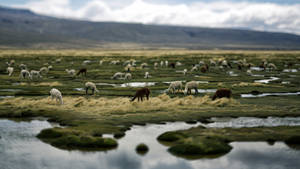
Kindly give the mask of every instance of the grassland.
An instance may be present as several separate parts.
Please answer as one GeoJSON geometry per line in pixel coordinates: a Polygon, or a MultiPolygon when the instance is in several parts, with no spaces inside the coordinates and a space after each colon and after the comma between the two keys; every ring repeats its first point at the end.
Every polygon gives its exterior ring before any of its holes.
{"type": "Polygon", "coordinates": [[[294,51],[275,52],[269,51],[199,51],[177,50],[142,50],[138,51],[132,50],[126,51],[92,50],[88,51],[68,50],[1,50],[0,55],[0,96],[15,96],[14,98],[0,99],[0,117],[7,118],[19,118],[43,116],[68,127],[50,129],[38,138],[57,147],[70,149],[82,148],[92,144],[92,148],[103,148],[117,146],[113,140],[100,140],[102,134],[111,133],[117,137],[123,135],[133,124],[160,123],[170,121],[201,121],[211,117],[229,117],[252,116],[256,117],[279,116],[300,116],[299,96],[273,96],[257,98],[241,98],[240,94],[254,91],[265,92],[293,92],[300,91],[300,71],[293,73],[284,73],[285,63],[294,63],[289,69],[299,69],[300,59],[300,52],[294,51]],[[253,74],[265,76],[248,76],[245,68],[241,71],[237,69],[237,65],[233,63],[233,69],[222,70],[211,67],[207,73],[195,72],[189,72],[185,77],[181,71],[192,68],[192,64],[198,64],[201,60],[207,63],[211,59],[225,59],[231,62],[244,59],[258,66],[264,59],[275,64],[278,69],[271,71],[253,71],[253,74]],[[210,98],[213,93],[203,93],[193,96],[185,96],[181,93],[165,95],[163,91],[168,88],[167,82],[176,80],[189,81],[193,80],[209,82],[199,84],[199,89],[231,88],[234,98],[212,101],[210,98]],[[140,102],[129,102],[131,96],[133,96],[137,88],[133,87],[121,87],[121,84],[130,82],[155,82],[155,86],[149,86],[151,93],[150,101],[140,102]],[[40,80],[20,80],[18,64],[26,64],[30,70],[39,70],[46,62],[54,67],[40,80]],[[132,73],[133,79],[129,81],[121,80],[113,80],[109,78],[116,72],[125,72],[123,62],[130,59],[135,59],[138,66],[145,61],[150,66],[145,69],[137,67],[132,73]],[[48,97],[50,89],[54,87],[62,91],[65,105],[58,105],[48,97]],[[100,93],[86,96],[84,91],[75,90],[83,87],[88,80],[96,83],[100,93]],[[84,67],[88,68],[87,77],[72,77],[66,73],[65,69],[79,69],[84,67]],[[184,66],[179,66],[174,69],[170,67],[163,67],[153,68],[154,62],[159,62],[166,59],[170,63],[180,61],[184,66]],[[15,73],[10,78],[5,71],[6,67],[5,61],[15,60],[15,73]],[[267,79],[274,76],[281,78],[266,84],[256,83],[255,80],[267,79]],[[122,64],[116,65],[108,64],[113,60],[120,60],[122,64]],[[152,77],[148,79],[143,78],[147,70],[152,77]],[[84,60],[91,60],[92,64],[86,65],[82,64],[84,60]],[[46,133],[59,133],[55,139],[46,133]],[[76,144],[69,143],[65,137],[72,138],[76,144]],[[239,76],[230,76],[227,71],[233,71],[239,76]],[[99,65],[100,60],[104,61],[103,65],[99,65]],[[59,64],[56,59],[62,59],[59,64]],[[281,83],[286,81],[290,83],[281,83]]]}

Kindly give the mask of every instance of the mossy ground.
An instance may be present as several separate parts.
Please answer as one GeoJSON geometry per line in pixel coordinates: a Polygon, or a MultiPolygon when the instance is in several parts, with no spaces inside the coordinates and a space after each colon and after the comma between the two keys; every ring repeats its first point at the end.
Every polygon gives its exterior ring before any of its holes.
{"type": "Polygon", "coordinates": [[[300,61],[300,52],[288,51],[282,52],[240,51],[200,51],[178,50],[120,51],[103,51],[49,50],[1,50],[0,55],[0,96],[16,96],[13,98],[0,100],[0,117],[18,117],[16,118],[43,116],[68,127],[58,130],[74,140],[74,144],[68,143],[63,136],[59,140],[48,138],[43,140],[56,146],[69,148],[80,147],[86,144],[77,142],[83,138],[84,142],[97,142],[100,135],[107,133],[115,134],[116,138],[123,136],[126,130],[133,124],[160,123],[168,121],[200,121],[212,117],[224,117],[229,116],[233,117],[246,116],[264,117],[271,116],[300,116],[299,96],[289,96],[254,98],[240,98],[240,93],[251,93],[251,91],[268,92],[291,92],[300,91],[300,73],[283,73],[284,63],[295,63],[291,68],[298,70],[300,61]],[[207,73],[195,72],[189,72],[186,77],[180,72],[184,69],[190,70],[193,64],[197,64],[201,60],[207,62],[211,59],[218,60],[223,58],[232,61],[246,58],[247,62],[259,65],[263,59],[276,64],[278,70],[263,72],[252,72],[256,74],[260,74],[266,77],[256,77],[247,75],[245,68],[241,71],[237,70],[237,65],[233,64],[233,71],[240,75],[236,77],[228,75],[229,69],[223,71],[213,67],[207,73]],[[169,87],[165,82],[177,80],[188,81],[193,80],[210,82],[198,85],[200,89],[230,88],[233,93],[233,99],[220,99],[213,102],[210,98],[213,93],[201,94],[194,96],[185,96],[181,93],[165,95],[161,93],[169,87]],[[137,88],[131,87],[115,87],[109,84],[122,84],[129,82],[156,82],[155,86],[150,86],[151,96],[150,101],[140,102],[129,102],[130,97],[134,95],[137,88]],[[30,70],[39,70],[46,62],[53,66],[52,70],[40,80],[29,81],[19,79],[19,71],[18,64],[26,64],[30,70]],[[147,62],[149,67],[145,69],[136,68],[132,73],[133,79],[129,81],[121,80],[113,80],[109,78],[116,72],[124,72],[123,62],[130,59],[136,59],[138,67],[142,62],[147,62]],[[74,88],[83,88],[86,81],[98,83],[109,83],[96,86],[101,92],[94,96],[85,96],[83,91],[78,91],[74,88]],[[62,91],[65,105],[58,105],[48,97],[50,89],[54,87],[62,91]],[[77,70],[83,67],[88,68],[87,77],[71,77],[64,70],[73,68],[77,70]],[[184,65],[174,68],[167,67],[153,69],[154,62],[160,62],[168,59],[169,63],[179,61],[184,65]],[[5,62],[15,59],[15,72],[11,78],[5,72],[6,67],[5,62]],[[267,78],[273,76],[281,78],[268,84],[258,84],[253,81],[267,78]],[[116,65],[108,64],[112,60],[120,60],[122,64],[116,65]],[[148,79],[143,78],[147,70],[152,77],[148,79]],[[82,65],[83,60],[91,60],[92,64],[82,65]],[[54,60],[61,58],[62,62],[58,63],[54,60]],[[99,60],[104,60],[103,65],[99,65],[99,60]],[[282,84],[281,81],[289,81],[289,84],[282,84]],[[63,141],[67,144],[62,146],[63,141]]]}
{"type": "Polygon", "coordinates": [[[232,148],[229,144],[230,142],[239,141],[268,141],[266,142],[284,141],[291,146],[300,144],[300,127],[268,127],[246,128],[224,128],[220,129],[216,128],[205,128],[201,126],[186,130],[167,132],[162,134],[157,138],[161,143],[165,145],[170,146],[169,151],[173,154],[185,158],[191,159],[195,159],[205,157],[208,155],[220,155],[228,153],[232,148]]]}

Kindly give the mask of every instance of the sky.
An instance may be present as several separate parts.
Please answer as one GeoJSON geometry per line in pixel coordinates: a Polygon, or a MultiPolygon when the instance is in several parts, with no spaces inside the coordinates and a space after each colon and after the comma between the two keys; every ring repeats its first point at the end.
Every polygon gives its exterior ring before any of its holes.
{"type": "Polygon", "coordinates": [[[284,32],[300,34],[300,0],[0,0],[0,5],[5,6],[29,9],[36,13],[63,18],[81,19],[93,21],[138,22],[136,23],[152,24],[175,25],[209,27],[236,28],[248,29],[264,31],[269,31],[284,32]]]}

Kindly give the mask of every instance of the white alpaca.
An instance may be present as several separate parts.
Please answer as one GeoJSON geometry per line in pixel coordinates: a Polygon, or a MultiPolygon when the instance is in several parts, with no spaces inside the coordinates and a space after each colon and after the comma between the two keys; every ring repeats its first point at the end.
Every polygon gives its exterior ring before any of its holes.
{"type": "Polygon", "coordinates": [[[252,72],[249,68],[246,73],[249,75],[252,75],[252,72]]]}
{"type": "Polygon", "coordinates": [[[42,78],[41,73],[40,75],[40,71],[32,70],[30,72],[31,75],[31,79],[36,78],[42,78]]]}
{"type": "Polygon", "coordinates": [[[196,71],[198,71],[198,65],[196,65],[192,67],[191,72],[196,71]]]}
{"type": "Polygon", "coordinates": [[[272,63],[269,63],[268,65],[268,69],[269,68],[273,70],[277,69],[276,65],[272,63]]]}
{"type": "Polygon", "coordinates": [[[74,69],[70,69],[69,71],[69,69],[65,69],[66,72],[73,77],[75,76],[76,72],[74,69]]]}
{"type": "Polygon", "coordinates": [[[11,76],[12,76],[14,69],[13,67],[8,67],[7,70],[8,75],[11,76]]]}
{"type": "Polygon", "coordinates": [[[199,61],[199,65],[204,65],[206,63],[203,61],[199,61]]]}
{"type": "Polygon", "coordinates": [[[55,60],[56,63],[59,63],[63,60],[60,58],[55,60]]]}
{"type": "Polygon", "coordinates": [[[131,63],[131,60],[126,60],[125,62],[124,60],[123,66],[125,66],[131,63]]]}
{"type": "Polygon", "coordinates": [[[53,68],[52,64],[51,66],[50,64],[48,67],[48,70],[52,70],[53,68]]]}
{"type": "Polygon", "coordinates": [[[100,60],[99,63],[99,65],[103,65],[103,60],[100,60]]]}
{"type": "Polygon", "coordinates": [[[27,69],[27,65],[24,64],[20,64],[19,67],[21,70],[26,70],[27,69]]]}
{"type": "Polygon", "coordinates": [[[122,79],[122,77],[126,74],[119,72],[115,73],[111,78],[112,79],[122,79]]]}
{"type": "Polygon", "coordinates": [[[15,64],[15,60],[10,60],[10,62],[6,62],[6,64],[10,67],[14,65],[15,64]]]}
{"type": "Polygon", "coordinates": [[[162,66],[163,68],[164,63],[162,60],[160,63],[161,68],[162,66]]]}
{"type": "Polygon", "coordinates": [[[183,71],[184,77],[187,73],[187,69],[184,69],[183,71]]]}
{"type": "Polygon", "coordinates": [[[158,63],[156,61],[154,64],[154,69],[157,69],[158,65],[158,63]]]}
{"type": "Polygon", "coordinates": [[[142,69],[146,68],[148,65],[147,63],[142,63],[141,66],[142,69]]]}
{"type": "Polygon", "coordinates": [[[223,60],[221,64],[223,67],[227,68],[228,66],[228,62],[225,60],[223,60]]]}
{"type": "Polygon", "coordinates": [[[99,90],[97,90],[96,85],[92,82],[86,82],[85,85],[86,94],[88,94],[88,90],[91,89],[92,90],[92,94],[94,94],[94,92],[97,92],[98,94],[99,90]]]}
{"type": "Polygon", "coordinates": [[[198,82],[194,81],[191,81],[186,83],[185,88],[184,94],[186,95],[187,94],[191,94],[191,89],[195,89],[195,92],[197,95],[198,91],[198,82]]]}
{"type": "Polygon", "coordinates": [[[132,78],[132,74],[130,73],[126,73],[124,79],[127,80],[131,80],[132,78]]]}
{"type": "Polygon", "coordinates": [[[49,70],[48,67],[43,67],[41,68],[40,69],[40,73],[43,74],[48,74],[49,70]]]}
{"type": "Polygon", "coordinates": [[[32,77],[29,71],[24,69],[22,70],[21,70],[20,74],[20,78],[25,79],[25,78],[32,79],[32,77]]]}
{"type": "Polygon", "coordinates": [[[167,88],[167,92],[170,92],[175,93],[177,89],[178,91],[182,90],[182,86],[183,86],[181,81],[173,81],[175,82],[171,82],[168,89],[167,88]]]}
{"type": "Polygon", "coordinates": [[[212,66],[216,66],[216,62],[214,60],[210,59],[210,65],[212,66]]]}
{"type": "Polygon", "coordinates": [[[120,63],[120,61],[118,60],[114,60],[109,63],[115,65],[116,65],[120,63]]]}
{"type": "Polygon", "coordinates": [[[165,66],[168,67],[168,61],[166,59],[165,64],[165,66]]]}
{"type": "Polygon", "coordinates": [[[62,106],[63,102],[63,100],[61,92],[57,89],[56,88],[52,88],[50,91],[51,99],[53,100],[55,97],[57,104],[59,102],[62,106]]]}
{"type": "Polygon", "coordinates": [[[176,62],[176,66],[182,66],[182,63],[178,61],[176,62]]]}
{"type": "Polygon", "coordinates": [[[149,73],[150,72],[145,72],[145,74],[144,78],[149,79],[147,78],[151,77],[149,73]]]}

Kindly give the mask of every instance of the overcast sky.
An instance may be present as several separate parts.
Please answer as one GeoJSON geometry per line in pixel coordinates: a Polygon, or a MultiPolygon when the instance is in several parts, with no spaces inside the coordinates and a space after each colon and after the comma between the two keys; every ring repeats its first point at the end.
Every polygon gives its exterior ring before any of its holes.
{"type": "Polygon", "coordinates": [[[85,19],[93,21],[107,21],[130,22],[138,22],[148,24],[158,24],[179,25],[190,26],[213,27],[219,27],[242,28],[269,31],[288,32],[300,34],[300,0],[215,0],[1,0],[0,5],[6,6],[27,8],[37,13],[59,17],[85,19]]]}

